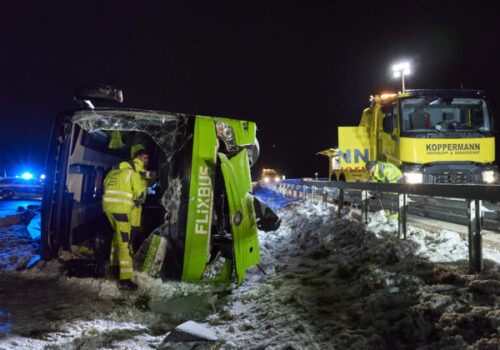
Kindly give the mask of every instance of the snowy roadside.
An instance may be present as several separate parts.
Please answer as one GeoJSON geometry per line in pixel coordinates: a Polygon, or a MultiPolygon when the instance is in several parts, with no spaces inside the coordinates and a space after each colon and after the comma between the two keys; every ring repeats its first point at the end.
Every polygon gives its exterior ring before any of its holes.
{"type": "MultiPolygon", "coordinates": [[[[136,294],[118,291],[115,280],[69,278],[61,274],[60,266],[56,261],[21,272],[10,269],[0,273],[0,349],[26,348],[75,349],[141,349],[158,348],[168,331],[181,322],[192,319],[215,331],[220,339],[217,343],[196,344],[197,348],[292,349],[378,349],[382,348],[413,349],[463,349],[467,348],[496,349],[500,347],[498,336],[500,329],[499,295],[500,291],[500,252],[485,249],[485,271],[477,276],[467,274],[467,245],[456,232],[444,231],[437,236],[420,229],[409,227],[409,240],[399,241],[394,238],[396,225],[386,220],[382,212],[375,213],[365,229],[347,209],[343,219],[337,219],[336,206],[326,206],[301,203],[292,203],[278,211],[283,223],[277,232],[259,232],[263,275],[257,267],[250,269],[241,286],[159,281],[137,273],[140,290],[136,294]]],[[[27,247],[25,253],[12,249],[8,266],[15,266],[14,260],[30,253],[27,247]]],[[[179,344],[166,344],[160,348],[178,349],[179,344]]],[[[280,200],[270,197],[267,201],[280,200]]]]}
{"type": "Polygon", "coordinates": [[[264,277],[256,270],[230,297],[228,304],[223,311],[210,317],[209,322],[225,341],[225,347],[249,348],[290,349],[375,349],[386,348],[455,349],[470,346],[480,349],[498,349],[500,325],[499,297],[500,291],[500,252],[485,249],[485,271],[477,276],[467,274],[467,244],[454,232],[444,231],[437,237],[422,230],[410,228],[408,241],[395,240],[396,224],[387,221],[383,212],[374,213],[366,229],[348,214],[341,220],[336,219],[336,207],[294,203],[279,211],[283,224],[277,232],[260,233],[261,249],[261,265],[268,273],[264,277]]]}

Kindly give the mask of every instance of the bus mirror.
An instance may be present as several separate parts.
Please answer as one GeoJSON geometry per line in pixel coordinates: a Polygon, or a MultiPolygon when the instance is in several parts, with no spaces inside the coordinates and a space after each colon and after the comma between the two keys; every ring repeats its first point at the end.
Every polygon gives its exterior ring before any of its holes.
{"type": "Polygon", "coordinates": [[[122,90],[103,84],[89,84],[78,87],[75,92],[75,101],[112,101],[122,103],[123,101],[123,95],[122,90]]]}

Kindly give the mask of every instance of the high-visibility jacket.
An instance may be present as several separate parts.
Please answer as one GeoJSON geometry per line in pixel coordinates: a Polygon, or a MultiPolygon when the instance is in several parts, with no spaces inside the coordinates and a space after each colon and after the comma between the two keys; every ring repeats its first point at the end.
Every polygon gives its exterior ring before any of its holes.
{"type": "Polygon", "coordinates": [[[142,187],[145,189],[144,196],[142,200],[142,202],[144,202],[146,198],[148,187],[148,180],[146,177],[147,171],[145,168],[144,162],[138,158],[134,158],[133,160],[121,162],[119,167],[130,167],[136,172],[140,175],[142,187]]]}
{"type": "Polygon", "coordinates": [[[138,172],[134,171],[131,165],[127,162],[121,162],[118,169],[114,169],[109,172],[104,181],[104,191],[102,203],[103,211],[110,213],[130,213],[134,206],[142,203],[145,197],[145,188],[143,185],[142,180],[138,172]]]}
{"type": "Polygon", "coordinates": [[[372,175],[372,181],[377,182],[385,182],[394,183],[402,181],[402,173],[394,164],[387,162],[378,162],[376,165],[375,170],[372,175]]]}
{"type": "MultiPolygon", "coordinates": [[[[141,235],[142,217],[142,206],[134,206],[130,214],[131,232],[131,238],[133,246],[137,249],[137,244],[138,240],[141,235]]],[[[128,162],[133,168],[141,177],[141,185],[143,189],[144,187],[145,194],[141,203],[141,204],[145,201],[148,188],[148,183],[146,171],[143,161],[138,158],[134,158],[133,160],[128,162]]]]}
{"type": "Polygon", "coordinates": [[[137,158],[135,158],[134,157],[133,162],[135,169],[135,171],[139,173],[140,176],[141,174],[141,178],[143,185],[143,186],[146,190],[146,195],[147,193],[148,182],[144,175],[146,172],[145,166],[143,161],[137,158]]]}

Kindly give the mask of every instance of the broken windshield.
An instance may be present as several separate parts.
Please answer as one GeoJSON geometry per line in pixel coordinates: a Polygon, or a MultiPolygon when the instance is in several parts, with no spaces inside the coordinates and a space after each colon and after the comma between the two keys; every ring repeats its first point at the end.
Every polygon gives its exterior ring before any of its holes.
{"type": "Polygon", "coordinates": [[[171,166],[166,166],[167,172],[162,175],[162,166],[173,163],[179,153],[184,152],[186,147],[192,139],[192,126],[187,125],[192,118],[186,115],[147,111],[121,110],[84,110],[74,112],[72,120],[88,133],[93,134],[112,131],[144,133],[149,136],[164,154],[163,162],[160,166],[160,183],[162,190],[161,202],[172,224],[176,223],[182,188],[182,182],[177,173],[173,172],[171,166]]]}
{"type": "Polygon", "coordinates": [[[486,132],[491,131],[490,120],[487,104],[485,100],[480,98],[446,98],[427,96],[426,97],[405,99],[401,101],[401,132],[434,132],[467,131],[486,132]]]}
{"type": "Polygon", "coordinates": [[[72,120],[89,133],[93,133],[97,131],[111,131],[113,130],[142,132],[150,136],[165,154],[169,160],[175,152],[178,152],[183,146],[188,137],[185,133],[184,127],[187,122],[188,116],[180,114],[170,114],[158,112],[137,111],[129,110],[86,110],[75,112],[72,120]]]}

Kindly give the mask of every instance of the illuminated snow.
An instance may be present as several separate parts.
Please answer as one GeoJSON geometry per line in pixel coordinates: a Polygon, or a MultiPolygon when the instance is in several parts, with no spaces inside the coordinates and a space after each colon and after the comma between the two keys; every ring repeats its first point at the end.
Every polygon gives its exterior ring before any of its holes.
{"type": "MultiPolygon", "coordinates": [[[[499,298],[494,291],[500,279],[500,252],[484,246],[485,271],[477,276],[467,274],[468,244],[455,232],[444,230],[436,234],[409,226],[407,240],[397,240],[396,223],[386,219],[384,212],[374,212],[367,227],[358,222],[355,216],[347,207],[341,220],[337,218],[336,206],[330,204],[326,207],[298,201],[278,210],[282,223],[278,231],[259,232],[262,274],[257,267],[250,268],[242,285],[166,282],[138,273],[134,274],[140,290],[136,293],[121,292],[116,286],[116,281],[69,278],[61,275],[60,264],[56,261],[24,271],[15,271],[13,263],[3,264],[0,276],[0,317],[0,349],[28,348],[39,349],[97,348],[144,349],[157,348],[174,327],[188,320],[193,320],[216,333],[219,340],[215,344],[223,349],[240,348],[298,349],[429,348],[451,349],[462,348],[498,348],[499,298]]],[[[21,243],[25,237],[21,226],[1,230],[13,240],[13,231],[18,231],[21,243]]],[[[9,261],[18,260],[33,253],[28,249],[23,253],[11,249],[9,261]]],[[[267,194],[266,202],[284,202],[277,196],[267,194]]],[[[13,247],[13,243],[4,241],[0,244],[13,247]]]]}

